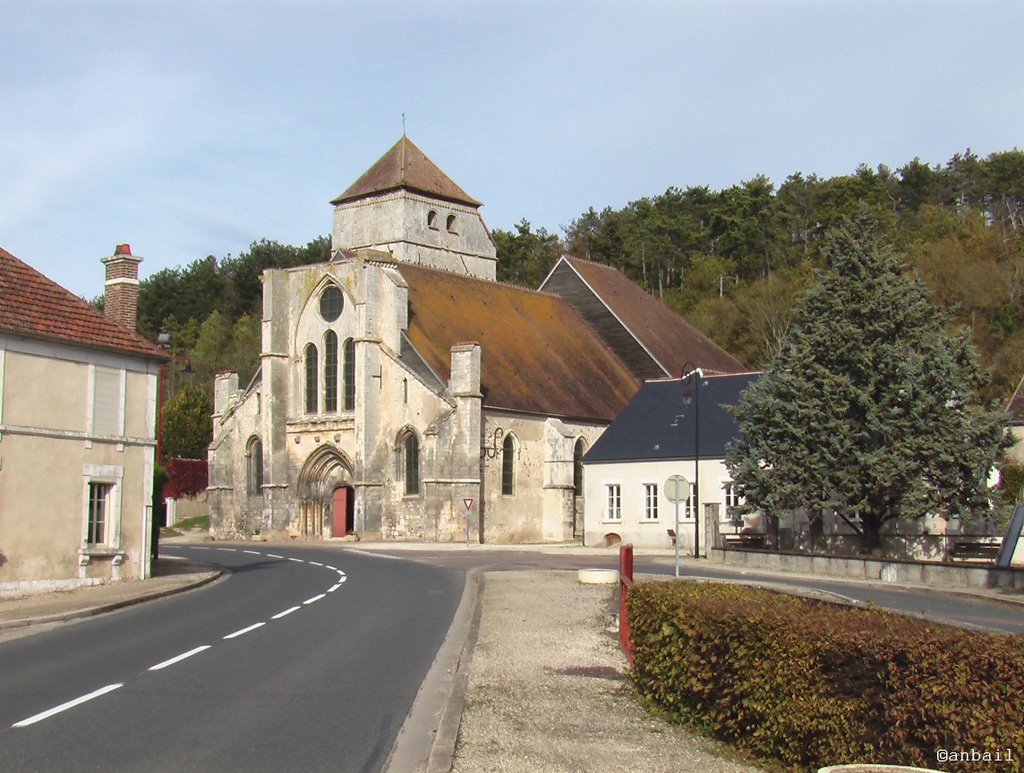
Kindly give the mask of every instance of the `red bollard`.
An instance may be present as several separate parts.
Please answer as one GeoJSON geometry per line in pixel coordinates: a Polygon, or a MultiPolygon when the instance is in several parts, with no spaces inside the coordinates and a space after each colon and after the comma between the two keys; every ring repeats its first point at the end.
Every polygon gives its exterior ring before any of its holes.
{"type": "Polygon", "coordinates": [[[627,587],[633,583],[633,544],[625,544],[620,546],[619,557],[619,641],[630,665],[633,666],[633,649],[630,634],[626,601],[627,587]]]}

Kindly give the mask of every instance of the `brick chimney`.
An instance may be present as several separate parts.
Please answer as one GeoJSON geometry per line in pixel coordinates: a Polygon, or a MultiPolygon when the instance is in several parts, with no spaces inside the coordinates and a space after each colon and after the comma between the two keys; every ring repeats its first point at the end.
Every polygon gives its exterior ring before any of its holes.
{"type": "Polygon", "coordinates": [[[138,265],[143,258],[132,256],[130,244],[120,244],[115,247],[114,255],[100,259],[105,267],[104,302],[104,312],[106,316],[130,331],[136,331],[137,305],[139,286],[138,265]]]}

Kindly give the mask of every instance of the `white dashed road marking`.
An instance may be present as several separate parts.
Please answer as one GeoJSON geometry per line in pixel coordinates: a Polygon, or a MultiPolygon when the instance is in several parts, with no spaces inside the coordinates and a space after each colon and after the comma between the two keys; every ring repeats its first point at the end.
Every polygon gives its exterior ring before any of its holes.
{"type": "Polygon", "coordinates": [[[157,671],[177,663],[203,651],[209,649],[211,645],[202,645],[179,655],[162,662],[149,668],[148,671],[157,671]]]}
{"type": "Polygon", "coordinates": [[[123,683],[115,683],[104,687],[88,694],[84,695],[55,707],[13,724],[11,728],[19,728],[28,726],[43,720],[81,704],[113,691],[123,686],[123,683]]]}
{"type": "Polygon", "coordinates": [[[234,632],[223,637],[224,640],[230,640],[262,627],[267,623],[264,622],[259,622],[234,632]]]}
{"type": "MultiPolygon", "coordinates": [[[[123,687],[125,683],[114,683],[77,698],[13,724],[11,728],[24,728],[123,687]]],[[[339,579],[337,583],[326,591],[304,601],[302,605],[310,605],[326,597],[326,593],[334,593],[347,579],[346,573],[336,567],[309,560],[310,564],[337,572],[339,579]]],[[[147,671],[158,671],[181,662],[210,648],[212,645],[201,645],[148,668],[147,671]]],[[[224,641],[236,638],[265,626],[266,622],[261,621],[222,637],[224,641]]],[[[209,550],[214,549],[225,552],[242,552],[256,556],[265,555],[258,551],[223,547],[212,548],[204,546],[192,546],[192,550],[209,550]]],[[[274,615],[269,619],[278,620],[301,609],[300,605],[296,605],[274,615]]],[[[288,562],[307,563],[304,559],[288,557],[288,562]]],[[[265,554],[270,558],[285,560],[285,556],[276,554],[265,554]]]]}

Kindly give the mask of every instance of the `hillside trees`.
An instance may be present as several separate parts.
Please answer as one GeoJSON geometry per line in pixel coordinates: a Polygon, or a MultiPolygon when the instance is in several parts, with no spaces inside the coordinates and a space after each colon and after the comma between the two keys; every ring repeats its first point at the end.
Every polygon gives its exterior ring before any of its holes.
{"type": "Polygon", "coordinates": [[[832,509],[861,534],[864,553],[877,548],[883,524],[898,517],[922,517],[929,512],[961,517],[987,508],[987,476],[1004,444],[1002,413],[982,409],[978,397],[985,380],[976,365],[966,330],[947,332],[943,313],[931,303],[926,286],[915,276],[907,276],[879,226],[863,206],[857,218],[830,230],[821,247],[827,268],[795,304],[792,325],[762,377],[744,392],[736,412],[742,438],[727,452],[726,463],[748,507],[774,515],[802,507],[813,515],[832,509]]]}

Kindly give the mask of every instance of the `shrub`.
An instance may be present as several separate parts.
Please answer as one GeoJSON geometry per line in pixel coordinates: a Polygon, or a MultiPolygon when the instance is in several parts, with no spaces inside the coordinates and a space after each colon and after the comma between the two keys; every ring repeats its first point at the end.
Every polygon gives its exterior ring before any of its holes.
{"type": "MultiPolygon", "coordinates": [[[[690,582],[640,583],[629,589],[627,604],[634,651],[634,680],[641,693],[676,720],[701,729],[755,757],[779,762],[791,769],[806,770],[837,763],[860,761],[937,767],[937,750],[976,749],[994,752],[1008,748],[1024,755],[1024,637],[969,631],[883,611],[840,606],[744,586],[690,582]]],[[[1022,770],[1017,756],[1000,769],[1022,770]]]]}

